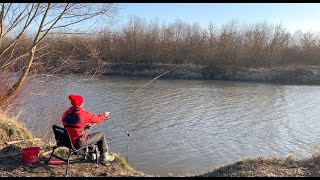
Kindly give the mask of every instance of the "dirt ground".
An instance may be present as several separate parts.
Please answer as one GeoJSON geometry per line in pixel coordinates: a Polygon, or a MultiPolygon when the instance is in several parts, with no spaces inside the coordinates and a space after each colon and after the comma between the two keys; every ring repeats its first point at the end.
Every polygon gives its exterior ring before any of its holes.
{"type": "MultiPolygon", "coordinates": [[[[268,157],[257,157],[245,158],[232,164],[222,166],[204,174],[194,175],[187,175],[187,177],[219,177],[223,176],[232,177],[292,177],[303,176],[301,177],[311,176],[320,177],[320,156],[316,156],[312,158],[304,160],[302,160],[290,157],[286,158],[268,157]]],[[[7,146],[9,147],[2,148],[0,152],[0,177],[64,177],[66,173],[66,165],[50,165],[46,164],[50,154],[40,156],[40,161],[32,164],[26,164],[22,162],[21,154],[15,153],[20,151],[19,147],[15,146],[7,146]]],[[[96,166],[96,162],[92,162],[88,160],[83,160],[83,154],[76,155],[72,155],[69,167],[69,176],[72,177],[155,177],[152,175],[144,174],[144,173],[136,171],[128,165],[122,157],[117,154],[112,153],[115,157],[114,161],[108,165],[101,165],[96,166]]],[[[64,151],[58,152],[58,154],[64,151]]]]}
{"type": "MultiPolygon", "coordinates": [[[[248,157],[228,165],[223,165],[208,172],[203,174],[195,175],[190,174],[186,177],[219,177],[223,176],[232,177],[293,177],[301,176],[304,177],[320,177],[320,155],[316,155],[309,159],[301,160],[294,157],[283,158],[273,157],[248,157]]],[[[23,146],[15,145],[5,146],[0,148],[0,177],[64,177],[66,174],[66,165],[50,165],[46,163],[49,158],[52,149],[51,146],[42,147],[40,153],[40,161],[32,164],[27,164],[23,163],[21,153],[20,153],[23,146]]],[[[77,155],[72,155],[70,159],[69,172],[69,177],[155,177],[155,176],[136,171],[126,163],[123,157],[115,153],[111,153],[115,156],[115,160],[111,164],[105,165],[100,164],[96,167],[96,161],[92,162],[84,159],[84,152],[81,152],[77,155]]],[[[66,149],[61,148],[61,149],[55,152],[55,154],[65,157],[66,149]]],[[[30,144],[23,147],[30,147],[30,144]]]]}
{"type": "MultiPolygon", "coordinates": [[[[23,163],[22,159],[21,154],[15,154],[11,156],[4,156],[0,157],[0,177],[61,177],[65,176],[66,172],[66,165],[50,165],[46,163],[48,159],[50,154],[45,156],[40,156],[40,161],[32,164],[27,164],[23,163]]],[[[118,177],[121,176],[128,177],[150,176],[140,172],[135,171],[124,162],[123,158],[116,154],[114,154],[116,158],[113,162],[108,165],[99,164],[97,168],[96,162],[92,162],[88,160],[84,160],[82,156],[74,155],[71,156],[72,160],[70,161],[69,170],[69,177],[103,177],[114,176],[118,177]]],[[[6,151],[13,153],[13,150],[11,149],[6,151]]],[[[4,152],[4,150],[1,151],[4,152]]]]}

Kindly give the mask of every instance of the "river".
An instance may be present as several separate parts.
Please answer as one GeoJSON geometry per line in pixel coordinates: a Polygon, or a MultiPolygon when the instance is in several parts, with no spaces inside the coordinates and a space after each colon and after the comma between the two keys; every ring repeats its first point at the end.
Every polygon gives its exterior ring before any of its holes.
{"type": "Polygon", "coordinates": [[[131,96],[133,92],[153,78],[146,78],[111,76],[100,77],[93,80],[85,80],[80,76],[62,76],[59,83],[40,82],[29,85],[27,93],[33,95],[22,108],[20,115],[28,127],[40,137],[51,131],[51,125],[59,123],[63,112],[71,105],[67,96],[71,93],[81,94],[85,100],[84,108],[96,114],[111,111],[109,120],[95,127],[94,131],[103,131],[108,138],[110,150],[123,156],[133,168],[143,172],[163,176],[172,175],[198,174],[210,171],[219,166],[231,163],[249,156],[276,156],[285,157],[293,155],[303,158],[309,157],[320,140],[320,87],[315,85],[289,85],[265,83],[205,80],[190,80],[158,79],[149,84],[131,96]]]}

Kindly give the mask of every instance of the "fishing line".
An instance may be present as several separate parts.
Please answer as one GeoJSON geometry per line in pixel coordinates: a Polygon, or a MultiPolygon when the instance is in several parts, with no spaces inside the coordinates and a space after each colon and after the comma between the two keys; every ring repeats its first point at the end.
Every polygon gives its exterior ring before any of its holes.
{"type": "MultiPolygon", "coordinates": [[[[118,105],[119,105],[127,100],[136,93],[149,84],[165,74],[177,68],[178,67],[175,67],[159,75],[143,85],[132,93],[126,98],[119,103],[118,105]]],[[[111,108],[109,111],[111,112],[113,110],[119,106],[115,106],[115,107],[111,108]]]]}
{"type": "MultiPolygon", "coordinates": [[[[127,100],[133,95],[146,86],[160,77],[169,72],[172,71],[178,67],[179,66],[175,67],[159,75],[148,82],[136,90],[132,93],[120,103],[118,104],[120,104],[126,101],[127,100]]],[[[128,136],[127,143],[127,164],[128,162],[129,146],[129,130],[127,130],[127,138],[128,136]]],[[[109,111],[111,112],[114,108],[114,107],[109,111]]],[[[95,124],[93,124],[92,129],[94,125],[95,127],[95,124]]]]}
{"type": "Polygon", "coordinates": [[[130,97],[137,92],[147,85],[160,77],[165,74],[177,68],[176,66],[175,68],[174,68],[163,73],[153,79],[147,83],[142,86],[127,97],[127,98],[123,100],[123,102],[128,99],[130,98],[128,97],[130,97]]]}
{"type": "MultiPolygon", "coordinates": [[[[143,88],[144,87],[160,77],[169,72],[177,68],[178,67],[175,67],[159,75],[148,82],[142,86],[132,93],[126,98],[122,101],[121,102],[120,104],[119,102],[119,105],[127,100],[128,99],[133,95],[143,88]]],[[[112,112],[110,111],[114,110],[115,107],[112,108],[108,111],[112,112]]],[[[94,123],[92,127],[96,125],[94,123]]]]}
{"type": "MultiPolygon", "coordinates": [[[[145,84],[143,85],[132,93],[118,104],[119,105],[124,102],[136,93],[149,84],[165,74],[177,68],[178,67],[175,67],[159,75],[151,80],[145,84]]],[[[110,112],[116,108],[118,108],[118,106],[116,106],[114,107],[109,110],[110,112]]]]}
{"type": "Polygon", "coordinates": [[[127,144],[127,155],[126,159],[127,163],[129,163],[128,158],[128,156],[129,152],[128,154],[129,150],[129,131],[127,131],[127,135],[128,139],[127,144]]]}
{"type": "MultiPolygon", "coordinates": [[[[129,98],[140,90],[144,87],[146,86],[160,77],[169,72],[177,68],[178,67],[175,67],[159,75],[148,82],[142,86],[132,93],[126,98],[120,103],[122,103],[129,99],[129,98]]],[[[129,163],[128,159],[129,153],[129,130],[127,130],[127,138],[128,136],[127,143],[127,154],[126,158],[128,164],[129,163]]],[[[114,109],[113,107],[110,111],[114,109]]]]}

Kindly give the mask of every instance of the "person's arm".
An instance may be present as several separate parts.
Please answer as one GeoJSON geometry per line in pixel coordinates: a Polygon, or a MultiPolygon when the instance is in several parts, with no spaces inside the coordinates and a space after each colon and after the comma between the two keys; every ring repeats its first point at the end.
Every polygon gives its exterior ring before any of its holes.
{"type": "Polygon", "coordinates": [[[86,114],[86,118],[88,123],[94,123],[98,124],[102,122],[107,118],[107,114],[105,113],[97,115],[96,115],[92,113],[87,111],[86,114]]]}

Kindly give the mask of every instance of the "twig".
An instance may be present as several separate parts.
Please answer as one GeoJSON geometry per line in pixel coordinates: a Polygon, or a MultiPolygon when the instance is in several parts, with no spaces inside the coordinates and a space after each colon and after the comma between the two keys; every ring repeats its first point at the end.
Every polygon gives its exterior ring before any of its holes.
{"type": "Polygon", "coordinates": [[[37,140],[42,140],[39,138],[34,138],[34,139],[20,140],[15,141],[5,142],[6,145],[10,145],[22,142],[30,141],[37,140]]]}

